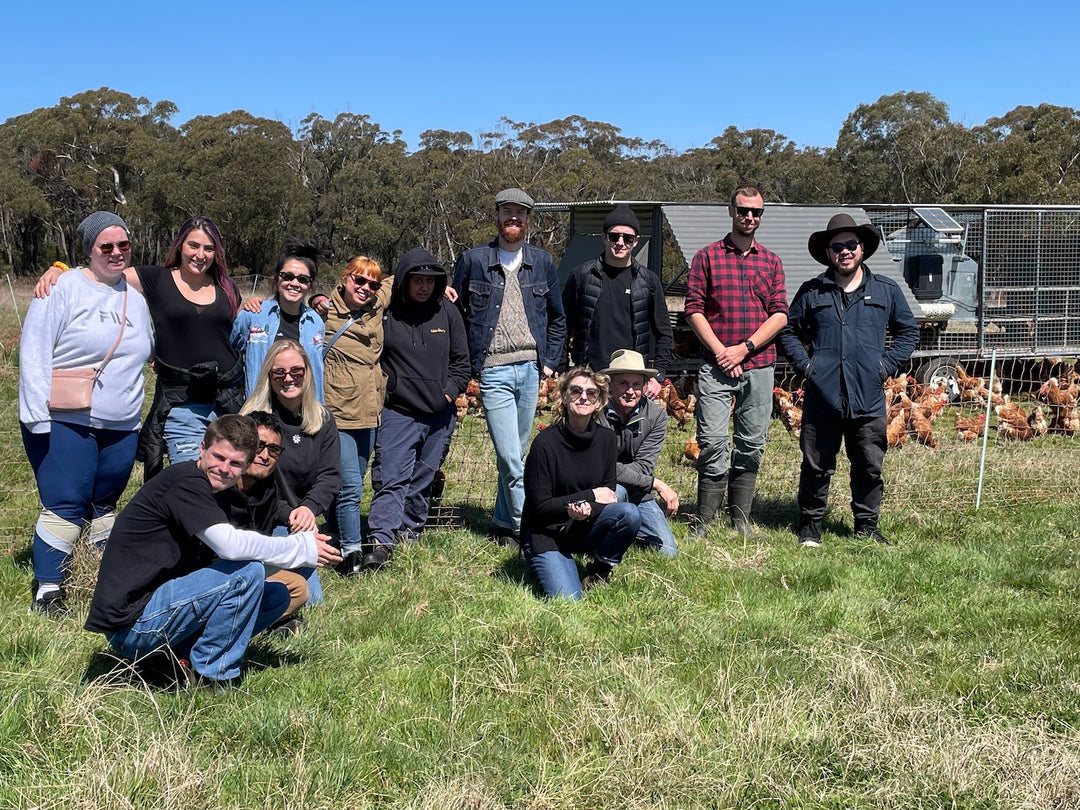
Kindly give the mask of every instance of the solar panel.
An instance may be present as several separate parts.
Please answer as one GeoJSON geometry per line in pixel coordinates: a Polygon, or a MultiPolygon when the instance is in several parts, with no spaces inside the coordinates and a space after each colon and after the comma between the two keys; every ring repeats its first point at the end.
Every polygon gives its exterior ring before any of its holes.
{"type": "Polygon", "coordinates": [[[925,224],[936,232],[950,235],[963,233],[963,228],[950,216],[943,209],[936,207],[921,207],[913,209],[913,213],[921,219],[925,224]]]}

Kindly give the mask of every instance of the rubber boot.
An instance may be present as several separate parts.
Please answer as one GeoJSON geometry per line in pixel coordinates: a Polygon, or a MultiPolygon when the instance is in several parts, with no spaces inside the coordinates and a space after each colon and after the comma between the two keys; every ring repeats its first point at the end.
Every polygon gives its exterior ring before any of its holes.
{"type": "Polygon", "coordinates": [[[698,537],[704,537],[709,527],[715,520],[717,514],[724,511],[728,488],[728,476],[724,475],[716,478],[712,478],[699,474],[697,492],[697,524],[694,534],[698,537]]]}
{"type": "Polygon", "coordinates": [[[750,515],[755,493],[757,473],[745,472],[732,472],[729,481],[729,492],[728,497],[731,525],[740,537],[755,540],[760,539],[759,535],[753,530],[750,521],[750,515]]]}

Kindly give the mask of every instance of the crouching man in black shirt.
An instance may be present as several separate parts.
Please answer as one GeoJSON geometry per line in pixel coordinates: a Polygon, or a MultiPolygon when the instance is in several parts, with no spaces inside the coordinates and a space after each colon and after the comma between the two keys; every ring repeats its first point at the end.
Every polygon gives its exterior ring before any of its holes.
{"type": "Polygon", "coordinates": [[[252,636],[282,617],[291,599],[284,583],[267,581],[263,562],[286,568],[333,565],[342,558],[324,535],[306,531],[279,538],[232,527],[213,495],[236,485],[255,455],[260,438],[254,422],[246,416],[225,415],[212,422],[204,437],[198,460],[172,465],[143,486],[118,516],[100,566],[98,580],[85,629],[103,633],[115,651],[132,660],[169,646],[179,658],[187,658],[197,676],[214,683],[239,678],[242,659],[252,636]]]}

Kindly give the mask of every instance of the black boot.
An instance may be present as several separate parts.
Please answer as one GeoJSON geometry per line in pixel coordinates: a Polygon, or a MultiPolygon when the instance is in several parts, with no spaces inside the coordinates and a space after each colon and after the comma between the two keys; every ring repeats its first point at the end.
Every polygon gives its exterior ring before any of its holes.
{"type": "Polygon", "coordinates": [[[699,473],[697,492],[697,526],[695,530],[695,536],[702,537],[706,535],[709,525],[713,523],[717,514],[724,511],[728,487],[728,479],[727,475],[714,478],[707,477],[699,473]]]}
{"type": "Polygon", "coordinates": [[[755,493],[757,473],[743,472],[734,472],[730,475],[728,500],[732,528],[743,538],[754,540],[760,539],[758,534],[751,528],[750,515],[755,493]]]}

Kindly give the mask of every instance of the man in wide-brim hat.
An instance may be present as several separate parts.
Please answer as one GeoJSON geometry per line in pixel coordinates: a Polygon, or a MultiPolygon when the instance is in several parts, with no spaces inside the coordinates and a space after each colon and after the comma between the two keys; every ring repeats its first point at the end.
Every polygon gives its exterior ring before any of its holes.
{"type": "Polygon", "coordinates": [[[791,303],[788,323],[778,339],[791,364],[805,379],[803,386],[805,396],[800,444],[803,453],[798,496],[800,518],[797,537],[804,548],[820,546],[822,520],[826,511],[829,487],[842,440],[851,464],[851,501],[856,535],[888,545],[878,525],[883,490],[882,467],[886,449],[886,404],[882,384],[905,364],[918,344],[918,328],[900,287],[892,279],[872,273],[864,261],[875,253],[882,242],[876,227],[858,223],[847,213],[833,215],[825,229],[811,234],[807,243],[810,255],[829,269],[804,283],[791,303]],[[886,349],[886,336],[892,335],[893,343],[886,349]]]}
{"type": "Polygon", "coordinates": [[[600,372],[610,377],[608,405],[600,412],[599,420],[601,424],[613,430],[618,438],[618,450],[616,462],[617,498],[638,506],[641,524],[637,539],[640,544],[655,549],[665,556],[674,557],[677,553],[676,542],[667,518],[677,513],[680,499],[671,486],[655,476],[655,467],[664,444],[668,423],[666,410],[643,395],[648,380],[655,379],[658,370],[646,367],[644,355],[631,349],[618,349],[610,355],[609,366],[600,372]],[[654,499],[654,493],[660,497],[660,504],[654,499]]]}

